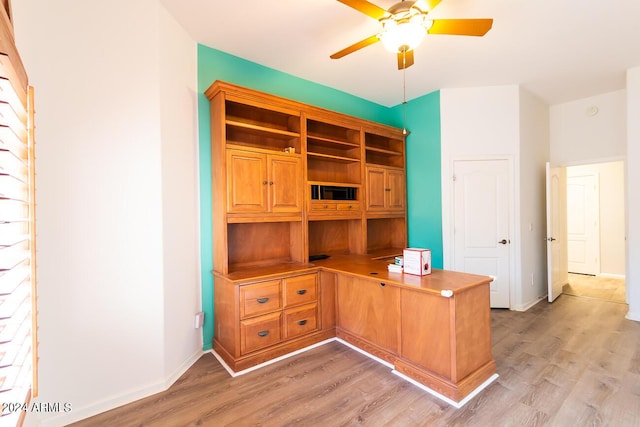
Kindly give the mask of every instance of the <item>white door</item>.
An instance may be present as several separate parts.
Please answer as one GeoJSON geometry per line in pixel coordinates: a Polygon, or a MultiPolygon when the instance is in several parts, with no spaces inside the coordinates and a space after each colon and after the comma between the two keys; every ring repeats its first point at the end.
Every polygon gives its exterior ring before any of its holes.
{"type": "Polygon", "coordinates": [[[454,161],[454,207],[453,270],[492,276],[494,279],[490,286],[491,308],[510,308],[510,264],[509,187],[510,177],[508,159],[492,160],[454,161]]]}
{"type": "Polygon", "coordinates": [[[599,232],[599,179],[597,174],[567,176],[567,214],[568,272],[594,275],[599,274],[600,255],[599,250],[600,245],[599,232]]]}
{"type": "Polygon", "coordinates": [[[548,301],[553,302],[562,292],[562,288],[568,281],[567,258],[567,227],[566,168],[562,167],[551,167],[549,163],[546,164],[546,202],[547,224],[547,259],[548,301]]]}

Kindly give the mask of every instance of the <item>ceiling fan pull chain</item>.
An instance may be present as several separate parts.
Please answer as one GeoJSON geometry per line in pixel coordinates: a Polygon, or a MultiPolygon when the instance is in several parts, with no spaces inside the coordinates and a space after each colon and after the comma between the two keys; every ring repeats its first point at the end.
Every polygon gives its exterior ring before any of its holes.
{"type": "Polygon", "coordinates": [[[406,48],[403,52],[403,135],[407,135],[406,124],[406,48]]]}

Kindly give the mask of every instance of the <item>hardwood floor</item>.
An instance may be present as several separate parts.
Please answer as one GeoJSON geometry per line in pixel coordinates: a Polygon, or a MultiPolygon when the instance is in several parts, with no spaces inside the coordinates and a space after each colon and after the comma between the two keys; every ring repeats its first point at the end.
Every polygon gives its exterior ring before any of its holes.
{"type": "Polygon", "coordinates": [[[596,276],[569,273],[569,283],[563,287],[563,293],[576,296],[582,296],[622,303],[626,303],[626,291],[624,279],[610,278],[605,278],[596,276]]]}
{"type": "Polygon", "coordinates": [[[387,368],[336,341],[239,377],[231,378],[211,354],[205,354],[167,391],[79,422],[75,426],[325,426],[601,426],[640,426],[640,323],[624,319],[627,305],[590,298],[562,295],[552,304],[542,301],[526,312],[492,309],[493,351],[499,378],[461,409],[451,407],[391,373],[387,368]]]}

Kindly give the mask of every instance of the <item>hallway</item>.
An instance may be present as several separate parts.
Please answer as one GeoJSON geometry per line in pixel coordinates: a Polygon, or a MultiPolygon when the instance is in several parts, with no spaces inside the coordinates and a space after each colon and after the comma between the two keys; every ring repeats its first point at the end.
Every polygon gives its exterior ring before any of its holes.
{"type": "Polygon", "coordinates": [[[569,295],[584,297],[594,298],[607,301],[626,304],[626,292],[625,279],[609,278],[579,274],[569,273],[569,283],[563,286],[563,293],[569,295]]]}

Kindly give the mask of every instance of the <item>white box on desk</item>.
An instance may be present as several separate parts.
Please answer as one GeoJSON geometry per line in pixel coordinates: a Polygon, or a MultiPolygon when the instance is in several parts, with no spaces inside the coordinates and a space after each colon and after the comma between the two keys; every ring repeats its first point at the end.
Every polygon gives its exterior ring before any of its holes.
{"type": "Polygon", "coordinates": [[[407,248],[403,250],[404,270],[405,273],[417,275],[424,275],[431,274],[431,252],[429,249],[413,248],[407,248]]]}

